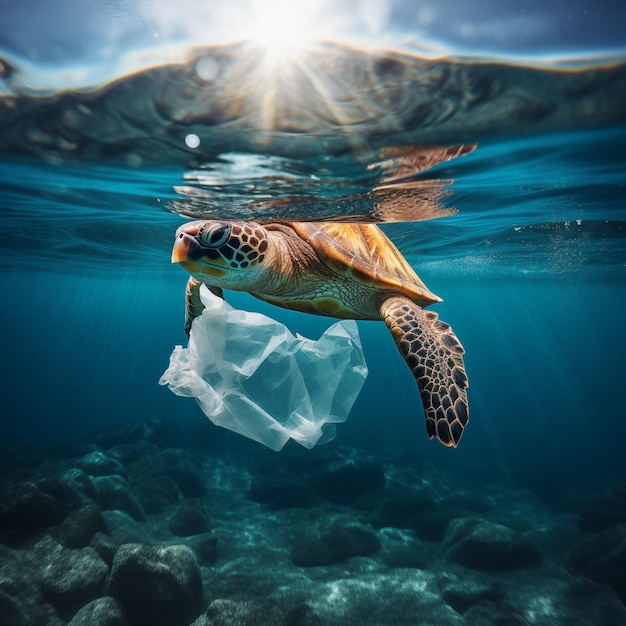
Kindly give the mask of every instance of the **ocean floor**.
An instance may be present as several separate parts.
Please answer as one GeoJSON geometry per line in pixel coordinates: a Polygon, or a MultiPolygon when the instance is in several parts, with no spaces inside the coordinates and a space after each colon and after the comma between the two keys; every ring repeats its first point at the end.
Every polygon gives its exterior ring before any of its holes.
{"type": "Polygon", "coordinates": [[[381,458],[334,444],[307,451],[295,445],[277,455],[254,444],[226,454],[173,447],[160,420],[131,424],[94,437],[93,442],[42,451],[6,449],[0,458],[0,612],[2,625],[178,626],[449,625],[626,625],[626,486],[623,482],[558,490],[522,487],[496,471],[472,470],[462,473],[400,457],[381,458]]]}

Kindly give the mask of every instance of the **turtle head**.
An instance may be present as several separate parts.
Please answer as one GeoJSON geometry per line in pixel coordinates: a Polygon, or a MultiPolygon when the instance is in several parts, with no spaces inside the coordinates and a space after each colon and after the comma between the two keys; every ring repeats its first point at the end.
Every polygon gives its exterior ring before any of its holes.
{"type": "Polygon", "coordinates": [[[184,224],[177,229],[171,259],[173,263],[179,263],[188,271],[202,282],[216,286],[234,289],[245,289],[258,278],[263,269],[263,264],[268,246],[268,238],[265,229],[257,223],[210,220],[202,220],[184,224]]]}

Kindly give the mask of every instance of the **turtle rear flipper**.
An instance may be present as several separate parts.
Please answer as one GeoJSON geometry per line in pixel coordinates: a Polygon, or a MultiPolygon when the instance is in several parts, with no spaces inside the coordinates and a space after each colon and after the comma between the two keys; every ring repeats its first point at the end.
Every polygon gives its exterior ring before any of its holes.
{"type": "Polygon", "coordinates": [[[382,302],[381,313],[383,318],[393,336],[399,350],[413,374],[417,382],[425,412],[427,434],[429,438],[437,437],[444,445],[456,447],[468,422],[468,408],[467,393],[468,381],[463,360],[464,349],[448,324],[438,321],[438,314],[423,309],[407,298],[400,296],[392,296],[382,302]]]}
{"type": "MultiPolygon", "coordinates": [[[[200,298],[200,288],[203,283],[191,275],[186,285],[185,298],[185,331],[188,337],[193,320],[202,314],[204,306],[200,298]]],[[[207,286],[211,292],[221,298],[223,298],[223,290],[217,287],[207,286]]]]}

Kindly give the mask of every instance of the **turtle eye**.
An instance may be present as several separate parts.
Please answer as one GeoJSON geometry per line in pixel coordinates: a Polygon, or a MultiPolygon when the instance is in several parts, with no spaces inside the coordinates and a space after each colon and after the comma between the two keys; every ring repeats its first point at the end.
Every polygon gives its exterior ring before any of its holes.
{"type": "Polygon", "coordinates": [[[214,227],[202,234],[202,239],[204,244],[209,247],[213,247],[217,248],[223,244],[230,238],[231,228],[229,225],[219,225],[214,227]]]}

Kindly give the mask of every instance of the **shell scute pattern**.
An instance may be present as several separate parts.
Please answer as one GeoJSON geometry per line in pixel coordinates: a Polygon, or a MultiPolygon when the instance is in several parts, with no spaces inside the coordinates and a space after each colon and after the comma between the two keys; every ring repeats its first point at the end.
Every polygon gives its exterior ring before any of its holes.
{"type": "Polygon", "coordinates": [[[347,277],[361,284],[385,291],[399,291],[421,306],[425,306],[441,300],[436,295],[430,292],[407,261],[381,230],[375,224],[362,224],[294,222],[289,224],[300,237],[311,245],[323,263],[336,274],[347,277]]]}

